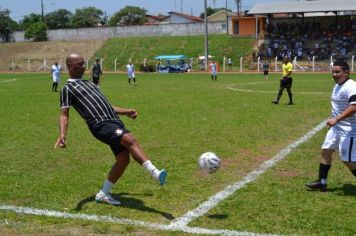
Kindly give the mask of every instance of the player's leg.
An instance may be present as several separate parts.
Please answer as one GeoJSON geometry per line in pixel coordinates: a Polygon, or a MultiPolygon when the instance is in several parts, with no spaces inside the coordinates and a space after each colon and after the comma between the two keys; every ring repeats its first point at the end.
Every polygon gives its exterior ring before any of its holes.
{"type": "Polygon", "coordinates": [[[349,168],[352,174],[356,177],[356,162],[344,162],[346,161],[342,162],[349,168]]]}
{"type": "Polygon", "coordinates": [[[331,167],[332,161],[332,155],[334,152],[338,147],[340,139],[333,127],[328,130],[328,131],[325,137],[324,141],[322,145],[322,150],[321,157],[319,165],[319,177],[316,181],[309,183],[305,185],[311,189],[317,189],[321,191],[327,191],[327,181],[328,173],[331,167]]]}
{"type": "Polygon", "coordinates": [[[291,88],[292,87],[287,87],[286,89],[288,94],[289,100],[288,106],[289,105],[293,105],[292,93],[291,88]]]}
{"type": "Polygon", "coordinates": [[[281,85],[277,95],[276,99],[272,101],[272,103],[277,104],[279,103],[279,101],[283,94],[283,89],[284,91],[285,87],[281,85]]]}
{"type": "Polygon", "coordinates": [[[122,175],[127,167],[130,161],[130,158],[129,153],[127,149],[123,149],[120,153],[116,155],[116,161],[112,167],[108,175],[108,177],[105,181],[100,191],[97,193],[95,198],[97,202],[102,202],[107,203],[113,205],[119,205],[122,203],[111,196],[111,192],[112,188],[114,185],[122,175]]]}
{"type": "Polygon", "coordinates": [[[57,91],[58,85],[58,81],[56,81],[55,84],[55,89],[54,87],[56,93],[57,91]]]}
{"type": "Polygon", "coordinates": [[[56,91],[55,90],[55,83],[57,82],[53,81],[52,86],[52,92],[56,91]]]}
{"type": "Polygon", "coordinates": [[[134,136],[130,133],[125,133],[122,137],[120,144],[127,148],[129,152],[132,156],[136,162],[137,162],[146,169],[150,173],[153,178],[160,182],[161,186],[165,183],[165,179],[167,174],[165,170],[164,169],[160,170],[159,170],[154,166],[145,153],[134,136]]]}
{"type": "Polygon", "coordinates": [[[331,167],[332,161],[332,155],[334,151],[333,149],[323,149],[322,152],[322,156],[319,165],[319,177],[316,181],[305,184],[305,185],[311,189],[315,189],[319,190],[323,192],[327,191],[327,181],[328,173],[331,167]]]}
{"type": "Polygon", "coordinates": [[[292,86],[292,82],[293,82],[292,78],[288,78],[287,86],[286,87],[288,94],[289,98],[289,102],[288,105],[293,105],[292,92],[291,90],[292,86]]]}

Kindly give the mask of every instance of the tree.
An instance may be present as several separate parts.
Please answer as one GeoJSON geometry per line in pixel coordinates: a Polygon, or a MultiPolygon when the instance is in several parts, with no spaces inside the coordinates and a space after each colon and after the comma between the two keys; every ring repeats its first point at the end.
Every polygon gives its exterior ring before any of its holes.
{"type": "Polygon", "coordinates": [[[2,10],[0,10],[0,37],[3,41],[7,42],[11,41],[11,37],[12,33],[16,30],[17,26],[17,23],[10,18],[9,13],[10,15],[10,10],[6,9],[2,10]]]}
{"type": "Polygon", "coordinates": [[[38,14],[32,13],[31,14],[24,16],[23,20],[20,21],[19,26],[20,30],[26,30],[32,26],[32,25],[42,21],[42,16],[38,14]]]}
{"type": "Polygon", "coordinates": [[[75,28],[94,27],[98,25],[98,23],[102,23],[103,21],[101,17],[104,14],[101,10],[94,7],[85,7],[87,8],[76,9],[75,14],[72,16],[71,21],[71,25],[74,29],[75,28]]]}
{"type": "Polygon", "coordinates": [[[61,9],[54,11],[45,15],[44,19],[49,29],[61,29],[70,28],[70,22],[71,18],[73,15],[71,12],[65,9],[61,9]]]}
{"type": "MultiPolygon", "coordinates": [[[[211,8],[210,6],[208,7],[207,8],[207,17],[214,14],[219,11],[224,10],[226,9],[224,8],[211,8]]],[[[204,12],[200,14],[200,18],[204,19],[204,12]]],[[[227,10],[230,11],[232,10],[227,10]]]]}
{"type": "Polygon", "coordinates": [[[45,23],[41,21],[36,23],[35,23],[26,29],[25,33],[24,35],[26,39],[33,39],[33,41],[47,41],[47,33],[46,31],[47,27],[45,23]]]}
{"type": "Polygon", "coordinates": [[[134,6],[126,6],[126,7],[121,9],[121,10],[114,14],[114,16],[110,19],[109,24],[110,26],[125,25],[140,25],[144,24],[147,20],[146,15],[147,10],[134,6]]]}

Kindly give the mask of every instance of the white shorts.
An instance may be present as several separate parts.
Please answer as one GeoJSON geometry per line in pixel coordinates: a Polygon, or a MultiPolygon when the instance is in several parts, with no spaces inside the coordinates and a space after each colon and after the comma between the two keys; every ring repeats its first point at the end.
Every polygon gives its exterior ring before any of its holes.
{"type": "Polygon", "coordinates": [[[356,137],[352,136],[343,136],[339,134],[332,128],[330,128],[327,133],[323,143],[322,145],[322,149],[330,149],[337,150],[339,151],[340,159],[343,161],[352,162],[356,162],[356,137]]]}
{"type": "Polygon", "coordinates": [[[128,76],[130,79],[135,78],[135,74],[134,73],[130,73],[129,75],[128,73],[128,76]]]}
{"type": "Polygon", "coordinates": [[[53,82],[58,82],[59,83],[60,82],[60,78],[56,77],[51,78],[53,79],[53,82]]]}

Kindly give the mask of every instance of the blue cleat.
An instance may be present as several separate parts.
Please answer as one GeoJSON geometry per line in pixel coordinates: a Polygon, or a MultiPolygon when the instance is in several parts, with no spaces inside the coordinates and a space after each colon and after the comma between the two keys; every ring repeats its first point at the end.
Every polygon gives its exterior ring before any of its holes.
{"type": "Polygon", "coordinates": [[[167,175],[167,173],[165,169],[162,169],[159,174],[158,177],[158,178],[160,185],[164,185],[166,181],[165,182],[167,175]]]}

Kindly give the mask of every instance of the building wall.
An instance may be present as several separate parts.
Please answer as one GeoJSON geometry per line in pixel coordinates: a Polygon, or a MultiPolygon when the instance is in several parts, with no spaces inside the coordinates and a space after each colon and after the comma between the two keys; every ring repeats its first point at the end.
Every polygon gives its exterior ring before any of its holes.
{"type": "MultiPolygon", "coordinates": [[[[47,30],[48,40],[51,41],[60,40],[58,41],[81,40],[95,39],[104,40],[112,38],[127,37],[161,36],[196,35],[200,35],[204,34],[205,30],[204,23],[194,23],[190,24],[174,24],[152,25],[126,26],[95,28],[64,29],[54,30],[47,30]]],[[[221,23],[208,23],[208,32],[214,34],[219,34],[226,33],[226,25],[225,29],[221,23]]],[[[18,31],[13,34],[15,42],[29,41],[24,39],[24,31],[18,31]]]]}
{"type": "MultiPolygon", "coordinates": [[[[256,17],[239,17],[237,20],[233,18],[232,20],[233,24],[233,25],[238,24],[238,32],[235,32],[236,27],[233,26],[233,31],[229,33],[236,34],[243,36],[255,36],[256,34],[256,17]]],[[[265,30],[265,19],[264,17],[260,17],[258,18],[259,24],[258,23],[259,31],[259,35],[263,34],[265,30]]]]}

